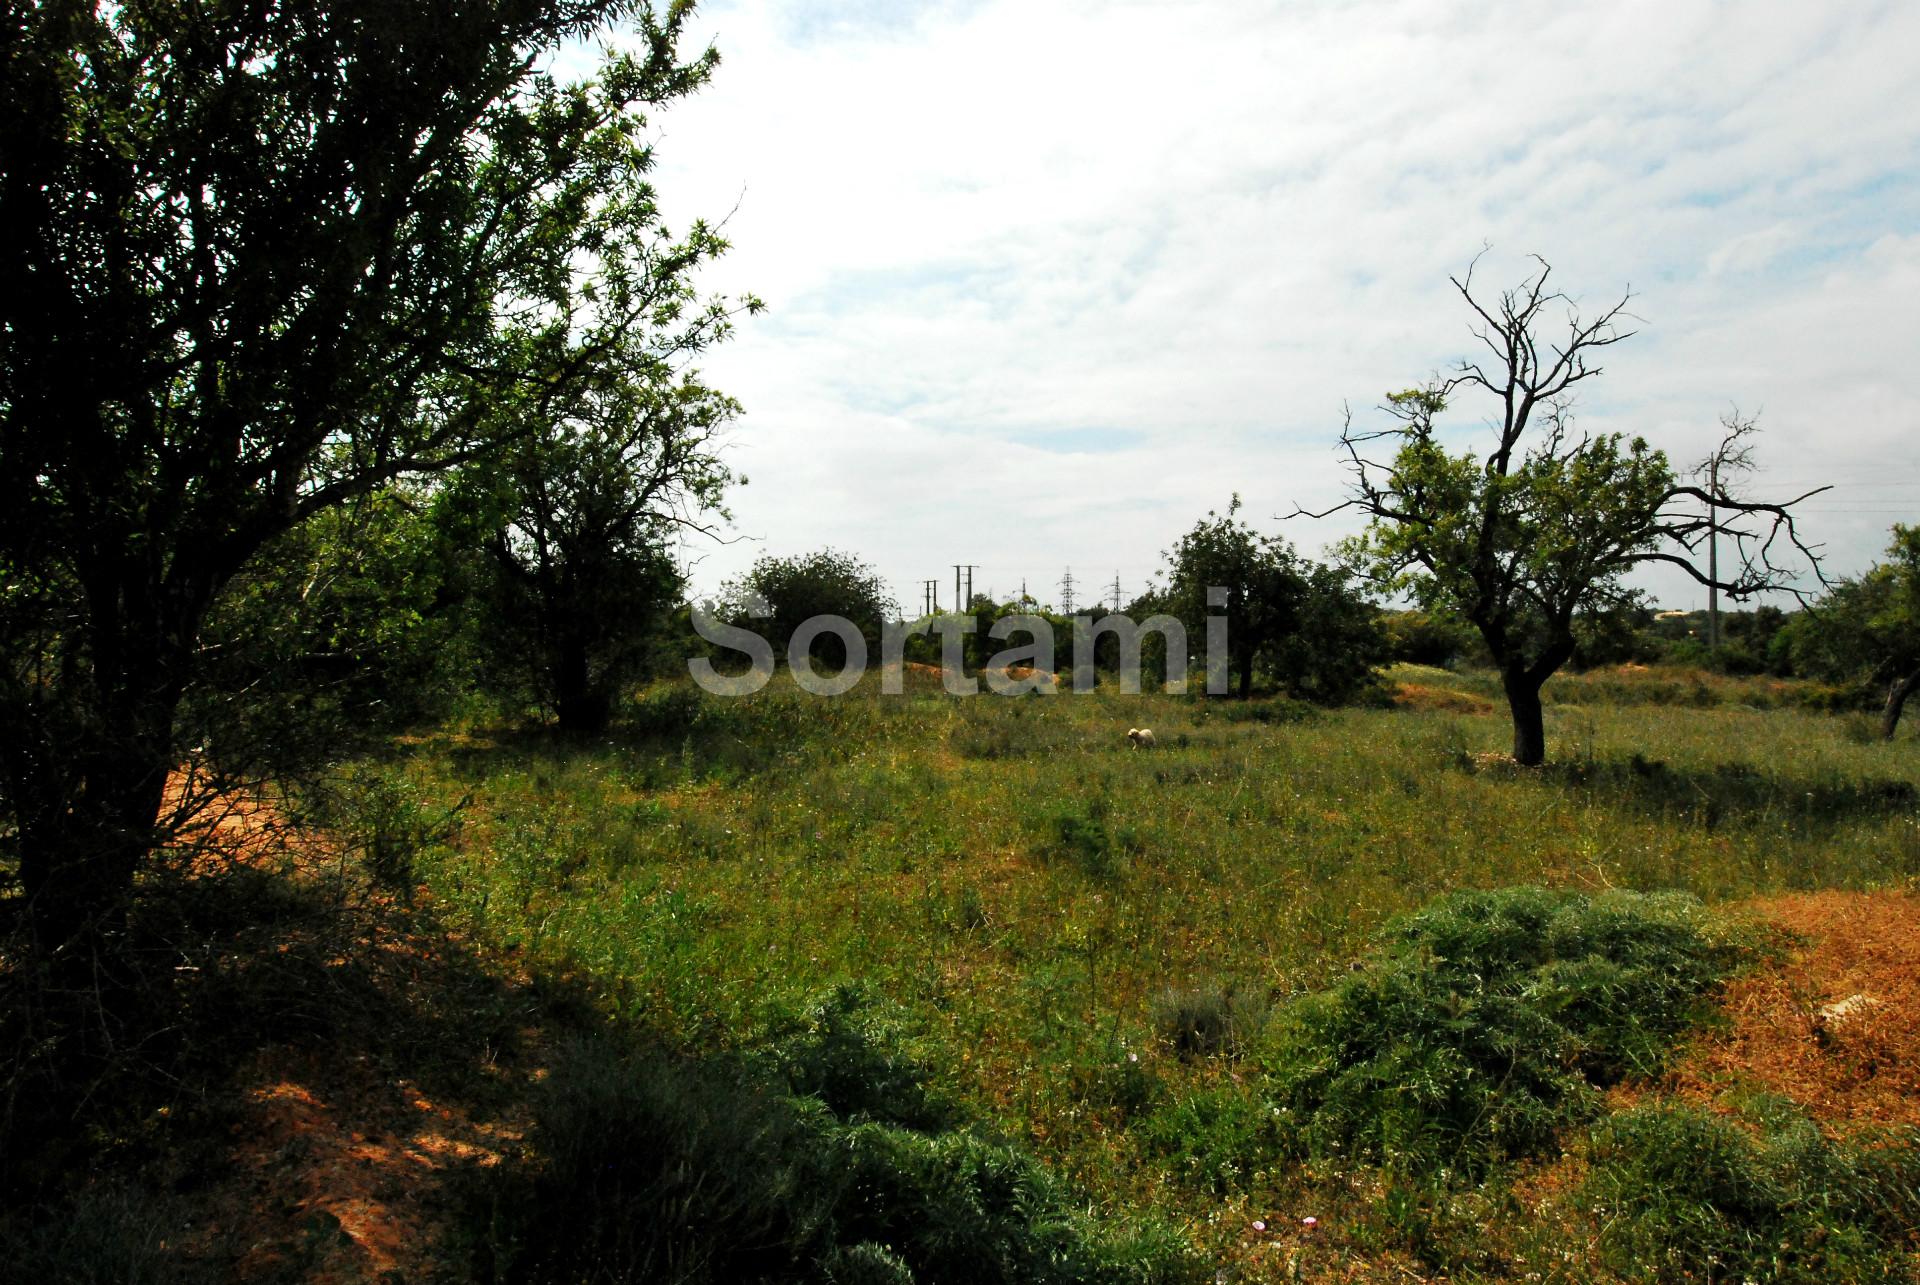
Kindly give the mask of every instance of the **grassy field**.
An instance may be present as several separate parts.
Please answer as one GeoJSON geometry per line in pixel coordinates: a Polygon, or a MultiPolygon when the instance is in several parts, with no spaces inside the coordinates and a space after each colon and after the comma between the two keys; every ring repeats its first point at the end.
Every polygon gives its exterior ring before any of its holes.
{"type": "MultiPolygon", "coordinates": [[[[1915,742],[1877,743],[1847,719],[1799,709],[1780,685],[1624,672],[1559,680],[1550,691],[1550,766],[1528,772],[1499,760],[1509,732],[1487,677],[1401,669],[1401,707],[1338,710],[1121,693],[953,699],[917,675],[903,697],[808,698],[781,680],[754,697],[721,700],[677,684],[647,690],[614,736],[590,745],[476,727],[415,740],[355,772],[329,818],[397,888],[419,887],[439,920],[518,969],[583,986],[609,1018],[676,1051],[703,1056],[755,1049],[838,1001],[878,1019],[934,1092],[1040,1157],[1104,1216],[1163,1218],[1208,1258],[1260,1277],[1282,1259],[1248,1257],[1252,1220],[1318,1218],[1284,1260],[1290,1273],[1370,1254],[1406,1252],[1461,1269],[1479,1260],[1435,1231],[1455,1197],[1401,1192],[1343,1167],[1285,1165],[1206,1134],[1215,1124],[1237,1138],[1260,1103],[1261,1048],[1273,1012],[1342,978],[1382,924],[1457,888],[1684,890],[1711,904],[1787,889],[1912,887],[1920,872],[1915,742]],[[1159,747],[1134,751],[1127,727],[1152,726],[1159,747]]],[[[1461,1227],[1494,1217],[1476,1204],[1461,1227]]]]}

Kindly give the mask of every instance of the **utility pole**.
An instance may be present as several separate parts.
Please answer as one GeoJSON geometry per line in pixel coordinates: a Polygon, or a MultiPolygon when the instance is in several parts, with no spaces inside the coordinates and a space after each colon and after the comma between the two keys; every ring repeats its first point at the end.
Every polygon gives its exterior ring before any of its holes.
{"type": "Polygon", "coordinates": [[[937,594],[939,581],[935,579],[930,579],[922,582],[923,586],[923,601],[924,615],[931,616],[940,614],[937,594]]]}
{"type": "Polygon", "coordinates": [[[1074,609],[1074,579],[1070,566],[1065,572],[1061,583],[1062,603],[1063,614],[1071,615],[1074,609]]]}
{"type": "MultiPolygon", "coordinates": [[[[1717,506],[1709,504],[1709,565],[1708,646],[1710,651],[1717,651],[1720,641],[1718,594],[1717,541],[1717,506]]],[[[1709,462],[1709,495],[1717,498],[1719,491],[1719,471],[1721,460],[1721,450],[1716,450],[1709,462]]]]}
{"type": "Polygon", "coordinates": [[[973,571],[977,568],[977,564],[954,564],[955,580],[955,608],[957,612],[967,610],[971,603],[973,594],[973,571]],[[965,595],[962,594],[962,577],[963,571],[965,576],[965,595]]]}

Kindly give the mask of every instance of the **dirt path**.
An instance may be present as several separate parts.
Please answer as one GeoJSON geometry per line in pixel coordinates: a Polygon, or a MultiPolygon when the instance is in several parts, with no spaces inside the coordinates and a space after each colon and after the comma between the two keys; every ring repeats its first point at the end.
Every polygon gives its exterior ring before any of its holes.
{"type": "Polygon", "coordinates": [[[1900,892],[1856,893],[1825,891],[1756,900],[1747,907],[1800,939],[1783,961],[1762,968],[1730,986],[1724,1005],[1730,1028],[1698,1040],[1660,1087],[1688,1100],[1710,1105],[1729,1089],[1755,1089],[1787,1096],[1821,1122],[1843,1130],[1870,1125],[1920,1125],[1920,897],[1900,892]]]}
{"type": "Polygon", "coordinates": [[[452,1260],[447,1232],[458,1224],[461,1176],[497,1164],[517,1146],[527,1127],[526,1087],[544,1072],[551,1038],[526,978],[502,977],[435,925],[424,888],[410,908],[365,883],[343,885],[343,856],[326,837],[288,825],[269,801],[208,808],[196,866],[212,881],[249,869],[268,872],[298,909],[266,923],[246,947],[256,958],[230,968],[224,984],[241,993],[241,1014],[294,1010],[272,1026],[297,1033],[253,1042],[218,1092],[213,1117],[226,1122],[225,1164],[195,1195],[196,1219],[178,1247],[205,1277],[243,1282],[416,1282],[465,1279],[464,1265],[452,1260]]]}

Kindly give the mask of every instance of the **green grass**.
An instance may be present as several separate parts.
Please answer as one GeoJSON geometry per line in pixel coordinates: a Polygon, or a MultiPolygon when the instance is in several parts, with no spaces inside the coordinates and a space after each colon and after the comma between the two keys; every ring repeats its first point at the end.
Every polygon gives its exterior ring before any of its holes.
{"type": "MultiPolygon", "coordinates": [[[[1502,717],[1381,709],[1319,711],[1163,696],[947,697],[917,677],[904,698],[809,699],[780,679],[758,696],[726,701],[668,685],[646,693],[613,735],[589,744],[475,727],[406,745],[379,768],[388,785],[370,797],[414,829],[418,852],[382,850],[384,864],[422,879],[433,915],[522,967],[585,984],[609,1018],[688,1058],[774,1049],[823,993],[857,981],[914,1051],[915,1081],[926,1094],[1030,1152],[1108,1217],[1152,1209],[1182,1224],[1208,1254],[1228,1254],[1252,1213],[1325,1188],[1326,1173],[1279,1162],[1259,1078],[1242,1065],[1249,1034],[1209,1006],[1261,1014],[1338,983],[1383,925],[1455,890],[1511,887],[1688,892],[1708,903],[1787,888],[1908,886],[1920,873],[1913,741],[1861,742],[1837,719],[1778,700],[1551,704],[1548,769],[1521,771],[1486,761],[1510,740],[1502,717]],[[1157,750],[1130,749],[1126,728],[1153,726],[1157,750]],[[455,830],[435,827],[464,798],[455,830]]],[[[1397,1243],[1382,1200],[1324,1195],[1328,1246],[1397,1243]]],[[[1423,670],[1416,680],[1485,693],[1490,680],[1423,670]]]]}

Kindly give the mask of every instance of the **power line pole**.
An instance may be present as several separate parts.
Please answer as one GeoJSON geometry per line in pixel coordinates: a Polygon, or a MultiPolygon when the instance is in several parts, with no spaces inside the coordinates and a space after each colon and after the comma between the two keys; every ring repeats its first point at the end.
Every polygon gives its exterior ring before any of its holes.
{"type": "Polygon", "coordinates": [[[955,580],[955,611],[964,611],[970,606],[973,594],[973,571],[977,568],[977,564],[954,564],[955,580]],[[965,596],[962,595],[962,575],[963,571],[965,575],[965,596]]]}
{"type": "Polygon", "coordinates": [[[1121,610],[1122,602],[1122,588],[1119,574],[1117,570],[1112,586],[1112,610],[1117,613],[1121,610]]]}
{"type": "MultiPolygon", "coordinates": [[[[1710,650],[1718,650],[1720,641],[1718,593],[1717,544],[1717,506],[1709,504],[1709,568],[1708,645],[1710,650]]],[[[1718,497],[1719,472],[1722,452],[1717,449],[1709,462],[1709,494],[1718,497]]]]}
{"type": "Polygon", "coordinates": [[[1062,603],[1063,614],[1071,615],[1074,609],[1074,579],[1070,566],[1065,572],[1061,583],[1062,603]]]}

